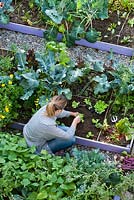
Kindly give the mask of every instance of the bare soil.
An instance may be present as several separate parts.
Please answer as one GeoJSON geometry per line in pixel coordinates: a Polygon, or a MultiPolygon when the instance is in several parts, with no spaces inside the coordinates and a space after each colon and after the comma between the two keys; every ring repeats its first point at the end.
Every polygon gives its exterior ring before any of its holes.
{"type": "MultiPolygon", "coordinates": [[[[84,122],[79,123],[76,130],[76,135],[84,138],[88,138],[88,135],[87,137],[88,132],[92,132],[93,134],[93,136],[89,137],[89,139],[97,140],[103,142],[112,143],[110,144],[115,144],[123,146],[128,146],[126,145],[130,143],[130,141],[126,141],[124,136],[122,135],[120,135],[116,138],[113,139],[112,140],[110,131],[105,131],[101,129],[94,127],[96,126],[92,123],[92,119],[99,119],[99,121],[102,125],[103,123],[105,118],[106,110],[105,112],[101,114],[97,114],[93,108],[89,109],[83,102],[83,101],[85,97],[84,96],[80,96],[82,97],[75,95],[77,96],[73,96],[73,98],[68,103],[66,110],[70,110],[76,112],[82,113],[84,116],[84,122]],[[78,107],[76,108],[72,108],[72,101],[74,100],[80,103],[78,107]]],[[[64,123],[65,125],[70,126],[72,122],[73,118],[74,117],[68,117],[70,118],[65,118],[60,120],[60,122],[64,123]]],[[[108,113],[107,118],[108,124],[110,128],[109,130],[113,128],[115,123],[111,122],[111,118],[110,113],[108,113]]]]}

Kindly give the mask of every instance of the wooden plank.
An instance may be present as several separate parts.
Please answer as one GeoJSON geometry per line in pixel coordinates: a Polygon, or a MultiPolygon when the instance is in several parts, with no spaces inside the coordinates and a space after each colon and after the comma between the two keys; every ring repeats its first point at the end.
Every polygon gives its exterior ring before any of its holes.
{"type": "MultiPolygon", "coordinates": [[[[80,39],[82,40],[76,40],[75,43],[77,45],[84,46],[86,47],[98,49],[104,51],[113,51],[113,53],[121,54],[123,55],[130,56],[130,57],[134,55],[134,49],[132,48],[122,46],[108,43],[104,42],[98,41],[94,43],[91,43],[84,39],[80,39]]],[[[44,37],[44,35],[45,29],[38,28],[25,25],[14,23],[11,22],[7,24],[0,24],[0,28],[3,28],[9,30],[20,32],[22,33],[34,35],[40,37],[44,37]]],[[[62,34],[59,33],[57,36],[57,40],[60,41],[62,40],[62,34]]]]}
{"type": "Polygon", "coordinates": [[[94,43],[91,43],[85,40],[86,39],[82,39],[78,41],[75,41],[75,44],[87,47],[94,48],[99,50],[111,52],[111,51],[115,53],[124,55],[129,56],[130,56],[130,57],[134,55],[134,49],[127,47],[122,46],[108,43],[104,42],[98,41],[94,43]]]}
{"type": "MultiPolygon", "coordinates": [[[[120,153],[124,151],[128,152],[129,154],[130,152],[130,147],[124,147],[117,145],[115,145],[111,144],[98,141],[88,139],[76,136],[76,144],[79,144],[85,146],[97,148],[108,151],[120,153]]],[[[11,124],[10,127],[10,128],[17,129],[22,131],[25,124],[16,122],[15,122],[11,124]]]]}
{"type": "Polygon", "coordinates": [[[109,143],[106,143],[102,142],[89,139],[83,138],[76,136],[76,143],[82,145],[92,147],[97,148],[108,151],[120,153],[124,151],[128,152],[129,154],[130,152],[130,148],[128,147],[123,147],[118,145],[114,145],[109,143]]]}

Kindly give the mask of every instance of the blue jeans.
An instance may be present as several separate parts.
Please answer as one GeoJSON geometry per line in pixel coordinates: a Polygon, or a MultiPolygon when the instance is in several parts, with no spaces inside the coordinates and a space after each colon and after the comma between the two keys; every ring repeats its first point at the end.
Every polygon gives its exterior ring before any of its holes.
{"type": "MultiPolygon", "coordinates": [[[[63,139],[58,139],[60,138],[53,139],[47,142],[49,147],[53,153],[57,153],[56,152],[67,148],[73,145],[74,144],[75,144],[76,139],[75,139],[74,135],[73,137],[67,140],[63,139]]],[[[60,128],[65,131],[67,131],[69,128],[70,127],[64,126],[57,126],[60,128]]]]}

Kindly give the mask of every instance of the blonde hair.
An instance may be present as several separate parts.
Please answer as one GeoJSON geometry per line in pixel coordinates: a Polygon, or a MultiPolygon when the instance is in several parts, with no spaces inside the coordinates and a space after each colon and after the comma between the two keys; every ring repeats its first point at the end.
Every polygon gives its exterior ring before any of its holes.
{"type": "Polygon", "coordinates": [[[57,95],[59,96],[54,96],[51,100],[46,107],[46,112],[47,116],[51,117],[55,116],[55,112],[58,110],[60,110],[64,109],[67,103],[67,101],[66,97],[62,95],[57,95]]]}

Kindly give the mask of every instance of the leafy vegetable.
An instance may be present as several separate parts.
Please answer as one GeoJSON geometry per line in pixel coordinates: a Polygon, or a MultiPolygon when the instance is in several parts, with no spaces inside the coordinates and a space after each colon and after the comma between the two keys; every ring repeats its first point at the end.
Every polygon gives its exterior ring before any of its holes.
{"type": "Polygon", "coordinates": [[[0,23],[5,24],[7,24],[9,21],[9,16],[7,15],[9,12],[13,12],[14,10],[12,6],[11,7],[12,0],[2,0],[2,2],[0,2],[0,23]]]}
{"type": "Polygon", "coordinates": [[[90,31],[89,29],[87,33],[86,31],[86,36],[85,37],[87,40],[88,41],[92,43],[96,42],[99,38],[101,33],[96,31],[95,29],[90,29],[90,31]]]}

